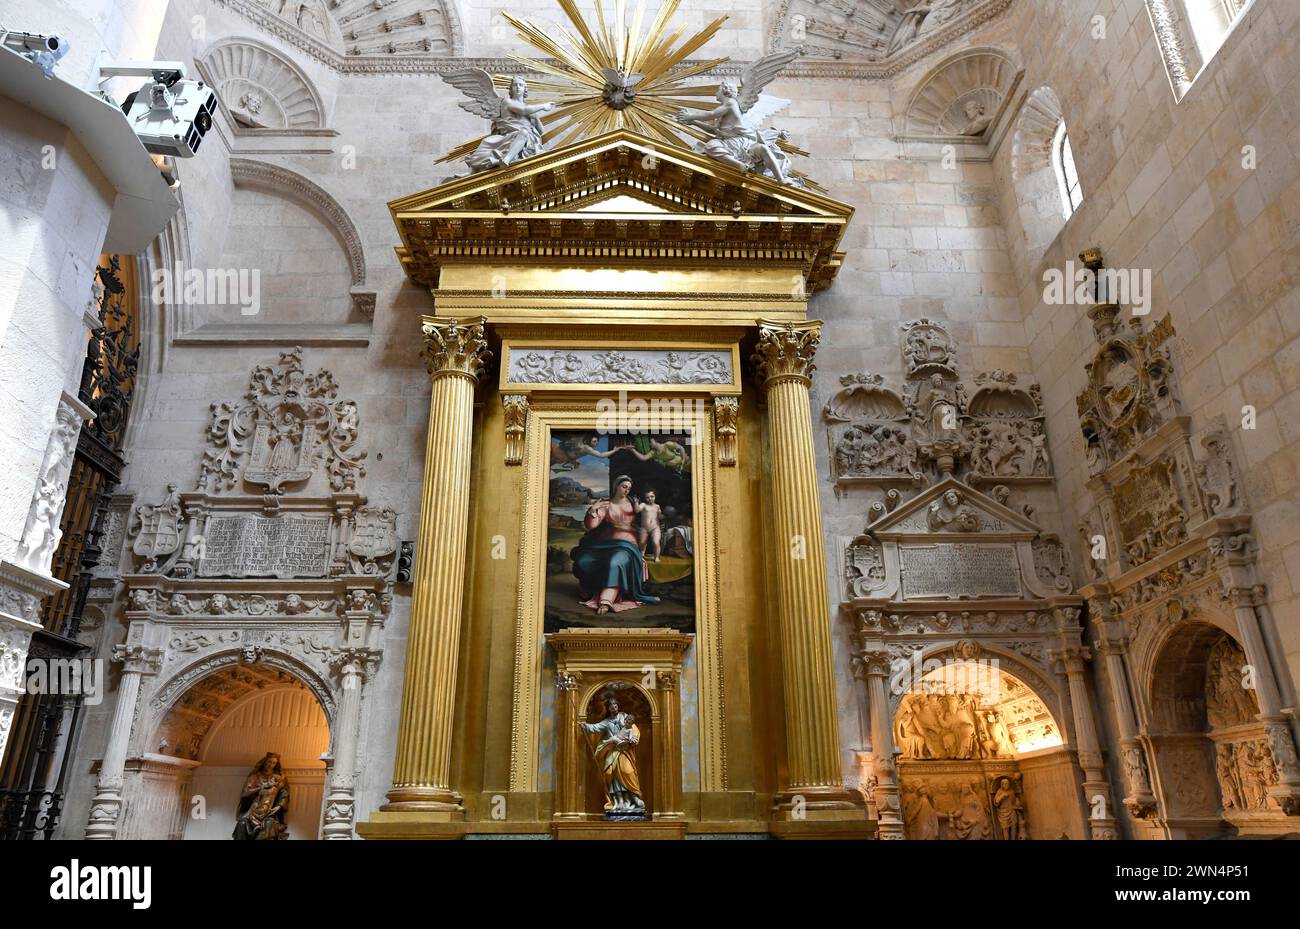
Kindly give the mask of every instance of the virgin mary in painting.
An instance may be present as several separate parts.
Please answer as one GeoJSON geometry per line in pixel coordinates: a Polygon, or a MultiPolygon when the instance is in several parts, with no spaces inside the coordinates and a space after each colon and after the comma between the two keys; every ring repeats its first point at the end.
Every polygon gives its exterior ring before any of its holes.
{"type": "Polygon", "coordinates": [[[646,562],[638,543],[636,502],[631,498],[632,480],[626,474],[615,478],[611,498],[597,500],[588,507],[583,523],[586,531],[574,553],[573,574],[577,578],[584,605],[602,614],[633,609],[643,604],[658,604],[660,599],[647,593],[644,586],[648,578],[646,562]]]}

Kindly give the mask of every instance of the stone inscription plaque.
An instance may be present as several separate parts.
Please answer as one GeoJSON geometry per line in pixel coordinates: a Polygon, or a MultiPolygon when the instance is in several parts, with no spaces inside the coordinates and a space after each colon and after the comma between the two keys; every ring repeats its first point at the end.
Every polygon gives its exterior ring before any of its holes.
{"type": "Polygon", "coordinates": [[[909,599],[1020,596],[1018,559],[1014,545],[979,543],[934,543],[922,545],[902,545],[899,549],[903,599],[909,599]]]}
{"type": "Polygon", "coordinates": [[[330,518],[297,516],[263,517],[251,515],[213,516],[206,523],[203,553],[196,572],[203,577],[324,577],[329,567],[330,518]]]}

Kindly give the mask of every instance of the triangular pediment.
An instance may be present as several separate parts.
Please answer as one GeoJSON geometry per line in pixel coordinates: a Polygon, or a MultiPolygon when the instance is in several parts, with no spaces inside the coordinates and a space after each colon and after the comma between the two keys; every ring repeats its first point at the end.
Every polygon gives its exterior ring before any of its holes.
{"type": "Polygon", "coordinates": [[[837,249],[854,209],[817,192],[786,185],[757,173],[738,170],[688,148],[621,129],[512,164],[446,182],[434,188],[389,202],[403,245],[397,252],[409,278],[436,289],[443,267],[503,256],[517,265],[546,264],[562,256],[571,267],[661,267],[688,254],[694,267],[710,268],[760,265],[802,274],[808,294],[830,285],[843,260],[837,249]]]}
{"type": "Polygon", "coordinates": [[[1025,516],[1005,506],[978,490],[950,477],[932,486],[868,526],[866,531],[877,538],[886,539],[916,536],[941,536],[955,540],[977,541],[991,537],[1025,539],[1040,535],[1040,527],[1025,516]],[[955,498],[948,497],[949,493],[956,494],[955,498]]]}
{"type": "Polygon", "coordinates": [[[614,187],[620,195],[667,206],[670,212],[733,216],[737,214],[820,217],[848,222],[853,208],[817,193],[779,183],[760,174],[741,171],[679,145],[653,140],[629,130],[620,129],[509,165],[449,181],[431,189],[389,202],[393,215],[447,210],[468,211],[499,210],[504,205],[512,212],[567,212],[601,200],[600,193],[614,187]]]}

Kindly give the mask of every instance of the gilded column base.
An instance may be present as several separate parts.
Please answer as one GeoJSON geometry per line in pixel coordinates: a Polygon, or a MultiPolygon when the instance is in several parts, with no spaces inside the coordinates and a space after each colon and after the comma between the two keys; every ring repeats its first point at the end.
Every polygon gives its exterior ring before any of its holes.
{"type": "Polygon", "coordinates": [[[382,810],[373,814],[367,822],[356,824],[356,832],[361,838],[372,841],[383,840],[452,840],[464,838],[469,830],[468,824],[463,821],[451,821],[426,812],[388,812],[382,810]]]}
{"type": "Polygon", "coordinates": [[[388,802],[381,806],[381,812],[402,813],[419,813],[424,818],[430,821],[463,821],[465,817],[465,809],[462,796],[456,792],[443,788],[412,786],[404,786],[391,788],[387,795],[388,802]]]}

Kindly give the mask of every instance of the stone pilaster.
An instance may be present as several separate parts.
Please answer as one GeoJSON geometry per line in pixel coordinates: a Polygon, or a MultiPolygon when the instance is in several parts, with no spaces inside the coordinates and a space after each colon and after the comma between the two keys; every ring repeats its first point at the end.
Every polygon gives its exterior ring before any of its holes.
{"type": "Polygon", "coordinates": [[[331,663],[338,673],[340,694],[335,723],[333,770],[329,781],[322,834],[326,840],[347,840],[352,839],[355,797],[354,792],[357,748],[363,687],[381,658],[379,653],[364,647],[344,647],[336,650],[331,656],[331,663]]]}
{"type": "Polygon", "coordinates": [[[890,670],[889,654],[883,649],[867,650],[855,654],[855,668],[866,684],[872,748],[871,775],[874,782],[873,797],[877,812],[879,837],[883,840],[899,840],[905,838],[904,820],[902,815],[900,786],[898,781],[893,730],[889,709],[889,696],[885,682],[890,670]]]}
{"type": "Polygon", "coordinates": [[[465,817],[462,799],[450,783],[455,687],[459,655],[466,562],[475,387],[488,357],[484,318],[460,320],[427,318],[423,326],[425,341],[424,357],[432,381],[420,521],[415,557],[412,602],[399,733],[393,783],[382,811],[419,814],[417,820],[448,823],[465,817]]]}
{"type": "Polygon", "coordinates": [[[1259,719],[1264,725],[1270,748],[1277,771],[1277,782],[1268,793],[1288,815],[1300,815],[1300,762],[1287,718],[1283,715],[1279,685],[1272,666],[1256,610],[1262,598],[1263,588],[1259,585],[1231,587],[1228,592],[1240,634],[1240,643],[1248,663],[1254,670],[1254,689],[1260,711],[1259,719]]]}
{"type": "MultiPolygon", "coordinates": [[[[1111,788],[1105,774],[1105,769],[1085,675],[1085,662],[1090,656],[1090,650],[1082,646],[1071,646],[1059,650],[1052,655],[1063,667],[1067,678],[1079,763],[1083,771],[1083,796],[1090,835],[1092,839],[1118,839],[1118,828],[1112,804],[1111,788]]],[[[1076,615],[1079,610],[1070,608],[1076,615]]]]}
{"type": "Polygon", "coordinates": [[[1137,723],[1129,683],[1129,675],[1125,657],[1128,641],[1122,632],[1122,623],[1113,613],[1109,596],[1095,596],[1091,602],[1113,703],[1119,737],[1120,759],[1125,781],[1126,791],[1123,802],[1130,815],[1141,820],[1155,813],[1156,802],[1151,786],[1146,750],[1138,735],[1137,723]]]}
{"type": "Polygon", "coordinates": [[[767,399],[774,556],[786,723],[786,780],[777,799],[777,818],[793,820],[864,817],[844,787],[841,771],[823,534],[810,407],[811,377],[821,322],[777,323],[759,320],[759,339],[752,362],[767,399]]]}
{"type": "Polygon", "coordinates": [[[163,655],[161,649],[139,644],[123,644],[114,647],[113,660],[123,664],[116,703],[110,726],[108,742],[101,764],[98,782],[91,806],[86,834],[86,839],[109,840],[117,838],[121,817],[125,766],[134,716],[143,676],[156,674],[160,669],[163,655]]]}

